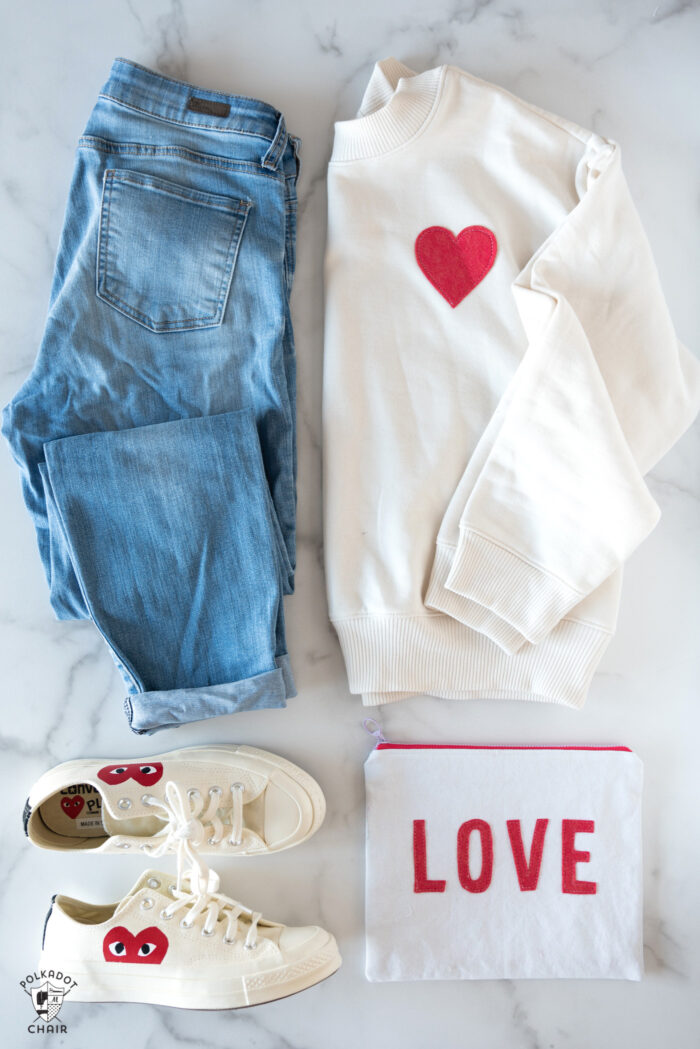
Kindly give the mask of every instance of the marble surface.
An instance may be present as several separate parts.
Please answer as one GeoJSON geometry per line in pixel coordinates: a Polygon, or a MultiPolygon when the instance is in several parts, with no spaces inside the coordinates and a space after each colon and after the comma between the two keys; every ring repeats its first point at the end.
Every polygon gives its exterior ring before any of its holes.
{"type": "MultiPolygon", "coordinates": [[[[363,977],[363,761],[372,743],[360,727],[363,710],[349,695],[337,641],[328,623],[323,583],[320,496],[320,392],[322,361],[322,258],[325,224],[325,172],[334,120],[353,115],[375,59],[392,53],[418,70],[449,61],[622,142],[627,176],[650,238],[679,336],[691,346],[700,326],[699,299],[697,63],[700,10],[695,0],[561,0],[357,0],[350,4],[332,0],[163,0],[60,4],[3,0],[0,288],[0,398],[4,405],[28,373],[40,338],[77,139],[113,58],[119,54],[200,86],[266,98],[284,111],[291,129],[303,139],[298,266],[293,302],[299,366],[299,563],[296,594],[288,603],[289,645],[300,694],[286,710],[246,714],[157,735],[156,750],[220,739],[252,743],[285,753],[317,776],[328,796],[328,820],[312,842],[281,856],[220,864],[224,889],[287,923],[318,921],[336,933],[345,960],[342,970],[325,984],[289,1000],[237,1013],[195,1013],[144,1006],[64,1005],[68,1033],[53,1042],[81,1049],[166,1046],[250,1049],[426,1049],[655,1049],[662,1044],[687,1049],[699,1044],[700,935],[697,747],[700,607],[698,602],[699,430],[687,434],[648,479],[664,515],[656,530],[628,564],[619,626],[581,713],[537,704],[484,701],[456,704],[424,697],[378,711],[386,735],[396,740],[625,742],[645,761],[646,978],[642,983],[512,982],[369,985],[363,977]]],[[[54,622],[14,464],[4,446],[0,452],[0,654],[3,684],[0,896],[2,1024],[12,1048],[35,1045],[39,1036],[26,1033],[33,1012],[17,981],[35,966],[45,908],[56,890],[102,901],[119,898],[142,869],[137,858],[57,855],[32,849],[21,834],[20,816],[30,784],[48,766],[77,755],[146,755],[155,741],[131,736],[121,710],[122,686],[104,645],[90,624],[54,622]]]]}

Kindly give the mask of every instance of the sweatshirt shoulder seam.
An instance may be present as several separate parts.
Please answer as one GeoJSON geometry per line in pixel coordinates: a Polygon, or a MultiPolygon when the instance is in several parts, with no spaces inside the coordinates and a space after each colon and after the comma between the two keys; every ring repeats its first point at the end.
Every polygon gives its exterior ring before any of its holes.
{"type": "Polygon", "coordinates": [[[548,123],[565,132],[585,145],[595,138],[604,138],[595,132],[526,100],[498,84],[486,80],[453,65],[449,65],[447,69],[460,75],[461,77],[506,97],[517,104],[521,108],[525,108],[548,123]]]}

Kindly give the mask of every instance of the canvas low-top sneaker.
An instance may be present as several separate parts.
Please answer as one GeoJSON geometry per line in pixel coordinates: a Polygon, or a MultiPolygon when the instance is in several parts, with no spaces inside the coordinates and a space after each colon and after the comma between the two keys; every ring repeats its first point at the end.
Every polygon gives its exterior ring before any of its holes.
{"type": "Polygon", "coordinates": [[[118,904],[98,905],[59,895],[54,898],[46,922],[39,969],[68,973],[77,984],[71,991],[71,1002],[135,1002],[199,1009],[232,1009],[272,1001],[299,992],[325,979],[339,968],[341,960],[334,937],[318,926],[290,927],[267,920],[219,891],[218,876],[200,863],[200,870],[185,875],[178,889],[172,876],[152,869],[145,872],[127,895],[118,904]]]}
{"type": "Polygon", "coordinates": [[[56,850],[86,850],[98,852],[142,851],[153,857],[176,851],[191,852],[188,843],[200,853],[246,856],[274,852],[302,843],[320,827],[325,814],[325,800],[317,781],[293,763],[266,751],[242,745],[225,745],[182,749],[148,758],[130,759],[93,759],[64,762],[42,775],[32,789],[24,810],[26,836],[38,847],[56,850]]]}

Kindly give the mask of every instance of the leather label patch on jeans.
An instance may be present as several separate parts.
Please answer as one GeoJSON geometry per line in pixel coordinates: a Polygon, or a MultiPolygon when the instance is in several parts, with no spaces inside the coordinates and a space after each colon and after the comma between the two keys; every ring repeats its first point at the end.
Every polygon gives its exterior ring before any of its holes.
{"type": "Polygon", "coordinates": [[[187,103],[187,108],[196,112],[225,117],[230,114],[230,104],[215,101],[195,96],[190,96],[187,103]]]}

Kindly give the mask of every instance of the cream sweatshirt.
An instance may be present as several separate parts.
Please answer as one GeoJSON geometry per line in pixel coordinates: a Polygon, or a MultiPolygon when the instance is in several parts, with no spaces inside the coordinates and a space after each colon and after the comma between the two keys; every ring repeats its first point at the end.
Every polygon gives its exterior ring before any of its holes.
{"type": "Polygon", "coordinates": [[[622,564],[658,521],[659,511],[643,478],[690,424],[700,405],[700,366],[674,334],[648,243],[622,172],[618,145],[449,65],[418,74],[390,58],[375,67],[357,119],[337,123],[329,168],[324,381],[324,525],[329,609],[347,664],[350,689],[370,705],[418,695],[546,700],[578,708],[616,624],[622,564]]]}

